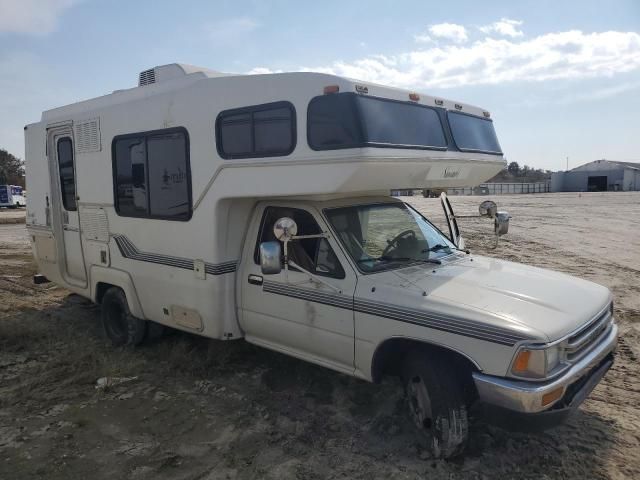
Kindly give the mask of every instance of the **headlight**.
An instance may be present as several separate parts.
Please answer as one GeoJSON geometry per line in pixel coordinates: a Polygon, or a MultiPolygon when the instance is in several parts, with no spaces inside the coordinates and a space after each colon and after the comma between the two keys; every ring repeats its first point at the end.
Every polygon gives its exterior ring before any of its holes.
{"type": "Polygon", "coordinates": [[[520,348],[512,362],[511,368],[511,372],[514,376],[528,378],[542,379],[548,377],[559,365],[561,361],[561,351],[559,346],[554,346],[546,348],[533,348],[525,346],[520,348]]]}

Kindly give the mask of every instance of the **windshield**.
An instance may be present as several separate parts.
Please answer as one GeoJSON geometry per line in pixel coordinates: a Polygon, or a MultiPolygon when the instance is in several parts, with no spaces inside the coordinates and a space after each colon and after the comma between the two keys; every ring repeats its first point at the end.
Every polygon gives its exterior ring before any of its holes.
{"type": "Polygon", "coordinates": [[[463,151],[474,151],[486,153],[501,153],[501,148],[498,142],[493,123],[490,119],[483,118],[467,114],[455,112],[448,112],[448,119],[454,140],[459,149],[463,151]]]}
{"type": "Polygon", "coordinates": [[[402,203],[392,203],[390,204],[374,204],[327,209],[325,213],[337,236],[360,270],[367,273],[406,266],[407,264],[423,262],[439,263],[439,259],[454,252],[455,246],[437,229],[413,209],[402,203]]]}

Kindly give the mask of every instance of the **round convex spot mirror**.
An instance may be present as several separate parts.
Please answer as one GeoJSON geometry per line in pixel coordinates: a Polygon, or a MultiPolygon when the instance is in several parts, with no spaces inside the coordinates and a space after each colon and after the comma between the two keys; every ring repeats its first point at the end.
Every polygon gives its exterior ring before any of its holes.
{"type": "Polygon", "coordinates": [[[296,222],[292,219],[288,217],[282,217],[275,222],[274,227],[274,234],[277,239],[283,242],[292,239],[290,238],[297,235],[297,226],[296,222]]]}
{"type": "Polygon", "coordinates": [[[479,212],[480,216],[488,217],[493,218],[497,215],[497,204],[490,200],[485,200],[480,204],[479,208],[479,212]]]}

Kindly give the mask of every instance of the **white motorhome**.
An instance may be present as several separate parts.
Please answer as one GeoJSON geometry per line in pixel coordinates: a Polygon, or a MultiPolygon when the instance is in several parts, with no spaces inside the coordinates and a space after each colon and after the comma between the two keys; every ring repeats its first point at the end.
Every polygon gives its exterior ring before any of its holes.
{"type": "MultiPolygon", "coordinates": [[[[413,92],[317,73],[288,73],[265,75],[229,75],[174,63],[143,71],[137,87],[44,112],[41,121],[25,127],[27,172],[30,197],[26,224],[41,273],[51,280],[100,304],[105,332],[115,345],[137,344],[162,325],[221,340],[241,339],[375,383],[388,374],[404,378],[410,415],[429,440],[435,455],[447,457],[460,452],[467,436],[467,409],[476,402],[525,422],[556,424],[582,401],[611,366],[617,337],[610,291],[604,287],[562,274],[476,255],[465,250],[450,204],[444,200],[449,226],[448,237],[412,207],[388,195],[391,188],[431,189],[480,184],[506,166],[489,112],[473,106],[413,92]]],[[[509,218],[489,204],[483,207],[503,234],[509,218]]]]}
{"type": "Polygon", "coordinates": [[[25,195],[22,187],[15,185],[0,185],[0,207],[16,208],[23,207],[26,205],[25,195]]]}

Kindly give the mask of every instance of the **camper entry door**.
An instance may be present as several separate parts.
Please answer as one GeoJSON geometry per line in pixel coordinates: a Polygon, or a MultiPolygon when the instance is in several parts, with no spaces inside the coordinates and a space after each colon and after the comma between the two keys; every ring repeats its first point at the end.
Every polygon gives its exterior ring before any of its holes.
{"type": "Polygon", "coordinates": [[[48,153],[51,183],[52,217],[60,268],[63,276],[68,282],[81,287],[86,287],[86,274],[81,241],[77,191],[76,186],[76,158],[71,124],[59,125],[48,129],[48,153]]]}

